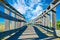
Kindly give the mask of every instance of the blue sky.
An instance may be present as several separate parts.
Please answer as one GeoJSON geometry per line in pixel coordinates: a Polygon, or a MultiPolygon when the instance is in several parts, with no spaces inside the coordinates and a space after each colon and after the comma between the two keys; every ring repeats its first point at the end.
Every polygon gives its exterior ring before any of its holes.
{"type": "MultiPolygon", "coordinates": [[[[53,1],[51,0],[46,1],[48,0],[6,0],[6,2],[7,2],[15,8],[22,14],[23,14],[26,19],[26,21],[27,21],[31,20],[35,18],[42,13],[42,11],[46,9],[46,8],[50,3],[51,2],[53,1]]],[[[57,10],[56,14],[59,15],[59,12],[60,8],[58,4],[56,11],[57,10]]],[[[57,20],[59,20],[60,16],[56,16],[58,17],[57,20]]],[[[3,20],[5,19],[1,19],[0,21],[3,20]]],[[[0,10],[2,9],[4,8],[0,8],[0,10]]]]}
{"type": "Polygon", "coordinates": [[[60,3],[58,6],[57,4],[56,11],[56,19],[59,20],[60,20],[60,3]]]}
{"type": "Polygon", "coordinates": [[[10,4],[15,8],[22,14],[25,16],[26,20],[27,21],[28,21],[35,18],[40,14],[41,14],[43,10],[45,10],[48,5],[49,5],[52,0],[46,1],[48,0],[7,0],[9,4],[10,4]]]}

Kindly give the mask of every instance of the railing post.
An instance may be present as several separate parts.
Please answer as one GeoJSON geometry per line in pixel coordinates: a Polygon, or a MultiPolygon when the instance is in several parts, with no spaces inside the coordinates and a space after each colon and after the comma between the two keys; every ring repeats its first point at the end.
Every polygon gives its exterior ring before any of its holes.
{"type": "Polygon", "coordinates": [[[40,17],[39,19],[39,25],[40,23],[40,17]]]}
{"type": "Polygon", "coordinates": [[[52,25],[55,30],[56,27],[56,15],[53,11],[52,16],[52,25]]]}
{"type": "Polygon", "coordinates": [[[21,22],[21,26],[23,26],[23,22],[21,22]]]}
{"type": "Polygon", "coordinates": [[[45,15],[47,15],[47,26],[50,27],[50,16],[49,12],[45,15]]]}
{"type": "Polygon", "coordinates": [[[54,36],[58,36],[56,34],[56,14],[53,10],[52,12],[52,25],[54,33],[54,36]]]}
{"type": "Polygon", "coordinates": [[[46,16],[44,16],[44,26],[46,26],[46,16]]]}
{"type": "Polygon", "coordinates": [[[48,24],[48,17],[46,13],[45,15],[45,25],[47,28],[48,24]]]}
{"type": "MultiPolygon", "coordinates": [[[[21,22],[21,26],[25,25],[23,24],[25,23],[21,22]]],[[[22,18],[21,18],[22,20],[24,19],[22,18]]]]}
{"type": "Polygon", "coordinates": [[[39,24],[41,24],[41,18],[39,18],[39,24]]]}
{"type": "MultiPolygon", "coordinates": [[[[7,19],[5,19],[5,31],[11,30],[10,29],[10,21],[7,19]]],[[[5,12],[8,16],[10,12],[10,11],[5,8],[4,7],[5,10],[5,12]]]]}
{"type": "MultiPolygon", "coordinates": [[[[16,27],[16,22],[15,21],[11,21],[11,24],[12,28],[10,29],[15,29],[16,27]]],[[[14,13],[12,13],[12,17],[16,18],[14,17],[16,17],[14,13]]]]}
{"type": "Polygon", "coordinates": [[[41,26],[42,24],[42,16],[40,20],[41,22],[41,26]]]}
{"type": "Polygon", "coordinates": [[[44,15],[43,17],[43,27],[44,25],[44,15]]]}
{"type": "MultiPolygon", "coordinates": [[[[18,21],[17,19],[16,26],[17,29],[18,27],[18,21]]],[[[18,20],[18,15],[17,14],[16,17],[18,20]]]]}
{"type": "MultiPolygon", "coordinates": [[[[19,26],[21,27],[21,22],[19,22],[19,26]]],[[[21,20],[21,17],[18,18],[21,20]]]]}
{"type": "MultiPolygon", "coordinates": [[[[21,27],[21,22],[18,22],[18,27],[21,27]]],[[[19,15],[18,18],[19,19],[21,20],[19,15]]]]}
{"type": "Polygon", "coordinates": [[[40,18],[40,26],[41,24],[41,16],[40,18]]]}

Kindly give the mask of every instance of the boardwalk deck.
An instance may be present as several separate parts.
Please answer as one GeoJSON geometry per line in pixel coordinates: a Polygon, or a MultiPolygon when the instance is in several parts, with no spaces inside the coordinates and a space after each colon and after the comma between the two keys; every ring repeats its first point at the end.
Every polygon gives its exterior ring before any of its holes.
{"type": "Polygon", "coordinates": [[[38,36],[35,31],[33,27],[32,26],[28,26],[27,28],[23,33],[18,39],[22,39],[31,38],[38,38],[38,36]]]}

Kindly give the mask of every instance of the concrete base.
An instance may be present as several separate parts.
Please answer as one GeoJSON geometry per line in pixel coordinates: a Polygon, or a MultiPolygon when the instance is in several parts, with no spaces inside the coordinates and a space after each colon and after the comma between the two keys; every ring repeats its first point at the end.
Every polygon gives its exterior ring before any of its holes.
{"type": "Polygon", "coordinates": [[[60,36],[60,30],[56,30],[56,34],[59,38],[60,36]]]}

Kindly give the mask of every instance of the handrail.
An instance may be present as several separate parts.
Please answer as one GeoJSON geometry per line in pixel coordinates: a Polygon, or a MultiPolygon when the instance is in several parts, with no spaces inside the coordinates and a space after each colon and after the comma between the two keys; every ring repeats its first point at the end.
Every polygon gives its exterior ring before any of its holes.
{"type": "Polygon", "coordinates": [[[24,18],[26,18],[24,16],[13,7],[8,3],[6,1],[2,0],[0,0],[3,4],[7,6],[11,9],[15,11],[19,14],[24,18]]]}
{"type": "Polygon", "coordinates": [[[25,22],[26,22],[25,19],[25,17],[19,12],[9,4],[3,0],[0,0],[0,6],[2,6],[16,15],[17,15],[24,19],[24,20],[12,17],[13,16],[8,15],[3,12],[2,12],[0,11],[1,12],[0,17],[1,17],[5,18],[6,16],[6,19],[14,21],[25,22]],[[5,16],[2,15],[2,13],[4,13],[5,16]],[[8,17],[9,17],[9,18],[8,19],[8,17]]]}

